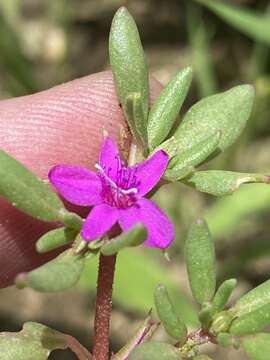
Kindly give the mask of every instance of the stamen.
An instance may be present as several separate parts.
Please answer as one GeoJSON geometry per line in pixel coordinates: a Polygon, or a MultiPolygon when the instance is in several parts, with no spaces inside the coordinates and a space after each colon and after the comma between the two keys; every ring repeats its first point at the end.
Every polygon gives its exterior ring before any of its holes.
{"type": "Polygon", "coordinates": [[[136,178],[135,173],[137,172],[127,168],[125,168],[118,160],[116,176],[117,177],[116,182],[111,179],[109,175],[101,164],[95,164],[95,168],[99,170],[102,183],[103,191],[103,195],[108,203],[112,206],[119,208],[125,208],[132,205],[136,201],[136,197],[134,195],[138,193],[138,189],[136,187],[136,178]]]}
{"type": "Polygon", "coordinates": [[[103,171],[102,167],[97,163],[94,165],[95,168],[101,171],[103,171]]]}
{"type": "Polygon", "coordinates": [[[127,190],[121,189],[119,189],[122,193],[126,195],[131,194],[136,194],[138,193],[138,189],[136,188],[132,188],[127,190]]]}
{"type": "Polygon", "coordinates": [[[103,177],[104,175],[104,177],[110,184],[111,185],[115,188],[118,188],[116,184],[111,178],[107,176],[103,168],[97,163],[95,164],[95,168],[97,168],[101,173],[103,177]]]}

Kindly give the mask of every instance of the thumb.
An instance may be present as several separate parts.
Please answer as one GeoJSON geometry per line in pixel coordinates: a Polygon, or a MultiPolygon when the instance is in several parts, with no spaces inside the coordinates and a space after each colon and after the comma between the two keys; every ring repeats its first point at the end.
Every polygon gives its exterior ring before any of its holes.
{"type": "MultiPolygon", "coordinates": [[[[37,175],[46,179],[49,169],[53,166],[60,163],[70,163],[92,168],[97,159],[104,129],[117,141],[119,137],[120,129],[126,126],[115,92],[111,72],[104,72],[82,78],[33,95],[7,100],[0,102],[0,147],[20,161],[37,175]]],[[[2,268],[0,275],[0,288],[12,283],[16,274],[22,271],[28,271],[46,261],[48,256],[36,254],[35,241],[45,232],[53,226],[31,218],[9,205],[4,199],[0,199],[0,261],[2,268]]],[[[151,83],[151,94],[154,98],[159,92],[161,87],[154,79],[151,83]]]]}

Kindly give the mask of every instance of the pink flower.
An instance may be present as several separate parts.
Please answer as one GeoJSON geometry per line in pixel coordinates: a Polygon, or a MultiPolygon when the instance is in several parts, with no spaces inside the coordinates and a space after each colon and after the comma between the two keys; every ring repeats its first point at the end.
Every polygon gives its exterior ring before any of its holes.
{"type": "Polygon", "coordinates": [[[82,237],[87,241],[93,241],[103,236],[112,226],[118,222],[122,230],[127,231],[133,227],[137,223],[142,223],[146,227],[148,236],[144,244],[151,247],[166,248],[170,245],[174,238],[174,231],[172,223],[164,213],[151,201],[143,197],[157,184],[164,172],[169,161],[169,157],[164,151],[160,150],[143,162],[127,168],[121,160],[118,150],[114,142],[110,138],[106,138],[102,145],[99,162],[96,166],[98,172],[97,174],[87,169],[78,166],[64,165],[59,165],[52,168],[49,173],[49,180],[62,196],[67,200],[74,204],[84,206],[94,206],[85,220],[82,229],[82,237]]]}

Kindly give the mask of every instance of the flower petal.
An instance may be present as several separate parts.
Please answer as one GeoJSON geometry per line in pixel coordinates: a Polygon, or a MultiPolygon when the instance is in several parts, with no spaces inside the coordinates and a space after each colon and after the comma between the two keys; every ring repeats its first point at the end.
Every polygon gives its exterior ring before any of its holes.
{"type": "Polygon", "coordinates": [[[97,239],[104,235],[118,220],[118,210],[106,204],[102,204],[93,208],[93,209],[88,216],[85,221],[82,228],[82,237],[87,241],[92,241],[97,239]]]}
{"type": "Polygon", "coordinates": [[[152,201],[145,199],[140,199],[136,204],[128,208],[120,210],[119,224],[124,231],[128,230],[135,224],[139,222],[143,223],[147,229],[148,235],[147,240],[143,243],[147,246],[151,247],[166,248],[170,245],[174,238],[174,230],[172,222],[169,219],[152,201]]]}
{"type": "Polygon", "coordinates": [[[64,165],[58,165],[51,169],[48,175],[49,179],[52,184],[64,198],[74,204],[83,206],[87,206],[96,205],[102,202],[101,196],[101,192],[102,188],[100,179],[96,174],[87,169],[78,166],[64,165]]]}
{"type": "Polygon", "coordinates": [[[99,164],[105,172],[107,176],[109,176],[112,180],[116,181],[117,179],[117,174],[122,164],[119,152],[117,146],[114,142],[110,137],[107,137],[103,142],[101,148],[100,156],[99,160],[99,164]]]}
{"type": "Polygon", "coordinates": [[[160,150],[155,153],[149,158],[143,162],[130,168],[130,169],[134,169],[136,175],[138,194],[139,196],[143,196],[149,192],[158,182],[166,169],[169,160],[169,156],[162,150],[160,150]]]}

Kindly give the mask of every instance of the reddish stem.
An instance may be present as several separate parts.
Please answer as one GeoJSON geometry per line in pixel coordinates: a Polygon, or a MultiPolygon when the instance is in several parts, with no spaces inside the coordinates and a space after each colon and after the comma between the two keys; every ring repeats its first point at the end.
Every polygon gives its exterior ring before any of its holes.
{"type": "Polygon", "coordinates": [[[79,360],[93,360],[92,356],[88,350],[81,345],[78,341],[78,340],[73,337],[69,335],[66,335],[66,343],[69,348],[75,353],[79,360]]]}
{"type": "Polygon", "coordinates": [[[101,253],[99,261],[99,269],[97,287],[96,303],[96,307],[94,327],[94,335],[93,358],[96,360],[109,360],[109,335],[110,319],[112,307],[112,298],[113,282],[115,269],[116,255],[110,256],[103,256],[101,253]]]}

